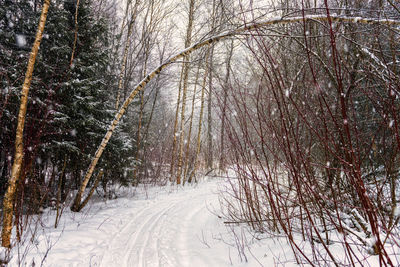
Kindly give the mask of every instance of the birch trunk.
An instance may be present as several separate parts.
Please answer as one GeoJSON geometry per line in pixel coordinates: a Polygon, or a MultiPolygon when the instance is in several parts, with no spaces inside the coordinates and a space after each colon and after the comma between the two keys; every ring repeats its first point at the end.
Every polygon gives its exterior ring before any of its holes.
{"type": "Polygon", "coordinates": [[[103,169],[102,171],[101,169],[95,180],[94,184],[86,197],[79,206],[78,211],[82,210],[84,206],[88,203],[89,200],[92,196],[95,190],[98,186],[101,179],[104,173],[103,169]]]}
{"type": "MultiPolygon", "coordinates": [[[[183,86],[182,103],[181,115],[180,134],[180,145],[178,161],[178,168],[176,181],[177,185],[181,183],[181,178],[183,159],[184,138],[184,127],[185,119],[186,99],[188,84],[188,78],[190,66],[188,61],[190,60],[190,56],[186,55],[184,62],[183,86]]],[[[192,32],[194,16],[194,8],[195,0],[190,0],[189,13],[188,24],[187,28],[185,44],[185,49],[191,45],[192,36],[192,32]]]]}
{"type": "Polygon", "coordinates": [[[7,190],[4,197],[3,204],[3,217],[2,240],[2,246],[8,248],[12,247],[10,242],[13,223],[14,204],[17,182],[19,181],[23,159],[23,135],[28,99],[28,95],[33,73],[35,63],[42,38],[45,25],[51,0],[44,0],[42,10],[36,35],[32,48],[24,81],[21,93],[21,100],[18,117],[18,121],[16,133],[14,161],[12,167],[10,181],[9,179],[7,190]]]}
{"type": "Polygon", "coordinates": [[[175,156],[177,143],[177,137],[178,119],[180,103],[181,100],[180,100],[182,88],[183,70],[184,66],[182,66],[182,70],[181,71],[179,84],[177,100],[174,126],[173,137],[173,144],[171,156],[170,175],[170,180],[172,183],[172,179],[174,175],[175,160],[175,156]]]}
{"type": "MultiPolygon", "coordinates": [[[[140,99],[140,108],[138,125],[136,141],[136,149],[135,162],[138,162],[139,158],[139,154],[141,142],[141,134],[142,122],[144,106],[144,93],[142,90],[141,94],[140,99]]],[[[133,176],[133,180],[135,183],[136,184],[137,179],[137,175],[139,166],[136,166],[133,176]]]]}
{"type": "MultiPolygon", "coordinates": [[[[141,96],[139,117],[137,133],[137,144],[136,149],[135,162],[138,162],[141,144],[141,133],[142,123],[144,111],[144,93],[142,90],[141,96]]],[[[150,41],[146,35],[146,34],[149,30],[150,29],[146,29],[146,24],[143,25],[142,34],[142,40],[144,49],[145,59],[143,68],[142,73],[142,77],[145,77],[147,73],[147,67],[148,61],[150,54],[150,41]]],[[[150,15],[150,20],[149,25],[152,25],[153,23],[154,1],[151,1],[150,6],[147,10],[144,20],[147,21],[148,16],[150,15]]],[[[137,180],[138,166],[137,166],[134,171],[133,179],[136,183],[137,180]]]]}
{"type": "MultiPolygon", "coordinates": [[[[119,110],[116,114],[94,156],[90,164],[73,203],[71,210],[74,211],[79,207],[82,195],[106,146],[121,118],[129,105],[140,91],[156,76],[164,69],[179,59],[183,58],[201,48],[212,44],[233,36],[267,26],[289,23],[313,21],[327,21],[328,17],[324,15],[310,15],[308,16],[277,18],[272,18],[263,22],[247,25],[209,38],[203,41],[198,42],[175,55],[170,58],[151,72],[139,83],[133,89],[128,97],[124,102],[119,110]]],[[[352,17],[332,16],[331,14],[330,19],[333,22],[340,22],[366,24],[375,24],[400,25],[400,20],[368,18],[352,17]]]]}
{"type": "Polygon", "coordinates": [[[190,143],[192,131],[193,119],[195,102],[197,85],[199,77],[200,71],[200,66],[198,66],[195,81],[193,92],[192,101],[192,105],[190,118],[189,129],[187,140],[188,140],[186,146],[185,157],[186,161],[185,164],[183,180],[183,185],[188,180],[187,178],[187,174],[189,162],[189,155],[190,143]]]}
{"type": "Polygon", "coordinates": [[[206,59],[205,66],[205,70],[203,78],[201,96],[201,105],[199,119],[199,123],[197,137],[197,146],[194,158],[194,166],[192,171],[188,179],[188,182],[191,183],[195,174],[196,170],[197,172],[198,163],[197,159],[200,152],[201,146],[201,133],[203,120],[204,106],[204,100],[205,90],[208,73],[208,62],[210,49],[208,49],[205,58],[206,59]]]}
{"type": "MultiPolygon", "coordinates": [[[[137,13],[139,1],[135,1],[134,11],[132,15],[131,20],[128,26],[128,30],[127,35],[125,42],[123,57],[120,70],[118,84],[118,88],[115,106],[116,110],[118,110],[120,101],[121,92],[123,88],[125,70],[127,62],[128,54],[130,43],[130,38],[133,30],[133,26],[136,20],[137,13]]],[[[127,9],[128,11],[128,7],[127,5],[127,9]]]]}

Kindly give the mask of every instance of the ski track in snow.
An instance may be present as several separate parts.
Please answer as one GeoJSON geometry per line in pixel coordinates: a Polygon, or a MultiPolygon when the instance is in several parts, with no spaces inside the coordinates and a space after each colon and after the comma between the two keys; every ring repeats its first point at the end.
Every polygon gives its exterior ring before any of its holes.
{"type": "MultiPolygon", "coordinates": [[[[222,219],[215,214],[221,214],[218,189],[224,190],[224,181],[215,179],[194,185],[183,186],[148,187],[130,188],[120,192],[120,198],[104,202],[99,198],[93,201],[80,213],[74,213],[66,210],[59,227],[54,230],[55,211],[49,210],[46,216],[42,216],[43,229],[27,247],[29,253],[20,265],[17,256],[13,257],[10,266],[29,266],[43,262],[43,267],[84,267],[88,266],[117,267],[221,267],[227,266],[244,267],[261,266],[258,262],[253,259],[253,254],[263,261],[264,266],[274,266],[274,255],[265,251],[269,246],[248,242],[253,240],[251,235],[243,238],[240,226],[235,227],[235,231],[240,234],[242,246],[246,253],[247,259],[236,247],[237,240],[233,239],[231,226],[225,225],[222,219]],[[252,252],[247,249],[251,246],[252,252]]],[[[282,254],[276,250],[275,256],[283,260],[287,254],[287,250],[282,254]]]]}
{"type": "MultiPolygon", "coordinates": [[[[43,227],[33,239],[28,239],[27,246],[21,249],[28,253],[21,263],[17,254],[11,259],[10,267],[19,266],[72,267],[100,266],[105,267],[214,267],[297,266],[292,250],[286,238],[263,236],[259,239],[253,232],[249,233],[246,225],[227,225],[216,215],[222,212],[218,196],[218,188],[225,192],[224,181],[214,180],[203,182],[195,185],[137,188],[134,194],[128,189],[129,194],[117,199],[104,202],[94,201],[80,213],[65,212],[58,228],[54,229],[55,211],[49,210],[48,215],[42,217],[43,227]]],[[[343,249],[333,245],[330,249],[339,257],[343,257],[343,249]]],[[[369,266],[379,266],[378,257],[371,257],[369,266]]],[[[304,251],[309,254],[312,248],[304,246],[304,251]]]]}
{"type": "Polygon", "coordinates": [[[65,212],[58,228],[53,228],[55,211],[49,210],[47,215],[43,217],[44,228],[27,248],[30,252],[20,265],[16,255],[9,266],[29,266],[43,262],[43,267],[84,267],[88,266],[117,267],[216,267],[233,266],[237,267],[274,266],[281,261],[284,266],[296,266],[289,264],[294,262],[289,245],[283,240],[266,239],[262,241],[253,239],[253,235],[245,233],[246,226],[227,226],[216,214],[221,214],[218,189],[224,190],[224,181],[216,180],[205,181],[195,185],[136,188],[132,196],[131,188],[126,191],[125,197],[105,202],[99,200],[93,201],[82,213],[65,212]],[[232,230],[238,235],[236,239],[232,236],[232,230]]]}
{"type": "Polygon", "coordinates": [[[100,266],[106,267],[113,266],[146,266],[157,267],[168,266],[220,266],[217,262],[203,254],[199,253],[199,247],[207,248],[208,245],[201,238],[205,232],[209,234],[215,224],[217,219],[215,215],[210,212],[208,205],[218,203],[218,196],[214,193],[216,190],[216,186],[207,186],[205,190],[194,189],[189,193],[178,192],[159,199],[143,207],[133,215],[129,222],[118,232],[110,242],[101,262],[100,266]]]}

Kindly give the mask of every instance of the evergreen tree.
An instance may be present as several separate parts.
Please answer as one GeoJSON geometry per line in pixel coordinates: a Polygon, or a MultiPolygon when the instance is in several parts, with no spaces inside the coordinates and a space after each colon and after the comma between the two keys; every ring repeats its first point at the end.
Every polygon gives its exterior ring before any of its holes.
{"type": "MultiPolygon", "coordinates": [[[[54,0],[50,9],[43,39],[37,60],[30,92],[24,140],[25,151],[23,177],[26,181],[20,190],[30,190],[24,193],[42,202],[49,192],[55,194],[65,160],[66,166],[63,176],[69,180],[61,179],[63,195],[70,189],[79,185],[80,179],[103,136],[113,115],[113,107],[110,90],[117,82],[112,74],[110,41],[112,37],[109,22],[102,14],[95,14],[90,0],[80,1],[78,16],[78,37],[72,67],[70,63],[75,32],[75,1],[54,0]],[[44,177],[52,169],[51,177],[44,177]]],[[[0,125],[2,129],[0,136],[0,191],[4,192],[9,173],[9,167],[12,161],[17,109],[19,101],[20,88],[40,12],[41,5],[38,0],[33,4],[26,0],[0,0],[0,59],[1,95],[0,125]]],[[[128,184],[126,170],[132,169],[130,156],[134,154],[132,143],[123,131],[119,130],[104,154],[99,166],[105,169],[104,181],[115,179],[128,184]],[[112,170],[112,174],[107,170],[112,170]]]]}

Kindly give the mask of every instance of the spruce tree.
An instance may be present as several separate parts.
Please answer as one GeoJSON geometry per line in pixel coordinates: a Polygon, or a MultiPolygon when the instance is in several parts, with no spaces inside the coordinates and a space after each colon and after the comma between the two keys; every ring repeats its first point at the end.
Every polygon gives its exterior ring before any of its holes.
{"type": "MultiPolygon", "coordinates": [[[[102,138],[113,115],[112,95],[111,90],[116,84],[111,58],[111,34],[109,22],[103,14],[95,14],[90,0],[80,1],[78,17],[78,36],[73,64],[70,67],[70,61],[74,39],[76,1],[54,0],[48,14],[48,20],[36,64],[30,92],[24,140],[24,171],[25,186],[19,190],[31,190],[25,194],[42,201],[49,192],[55,194],[65,160],[66,166],[64,175],[68,180],[62,179],[63,196],[68,189],[79,185],[81,176],[102,138]],[[49,181],[45,179],[45,174],[50,168],[53,172],[49,181]]],[[[0,191],[4,192],[9,174],[9,167],[12,160],[17,110],[20,88],[29,53],[34,37],[41,6],[39,0],[33,4],[26,0],[0,0],[0,77],[1,95],[0,125],[2,129],[0,133],[0,191]]],[[[118,136],[112,140],[99,166],[105,169],[104,182],[111,178],[127,184],[126,170],[133,168],[129,156],[134,154],[132,143],[122,129],[116,132],[118,136]]]]}

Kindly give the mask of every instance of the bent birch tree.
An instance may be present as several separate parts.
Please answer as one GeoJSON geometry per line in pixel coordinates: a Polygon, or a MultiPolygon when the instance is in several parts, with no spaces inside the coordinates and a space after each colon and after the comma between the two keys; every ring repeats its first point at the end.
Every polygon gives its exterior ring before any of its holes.
{"type": "Polygon", "coordinates": [[[42,38],[49,8],[51,0],[44,0],[40,18],[35,38],[30,55],[24,81],[21,92],[21,98],[16,133],[14,159],[11,171],[11,177],[8,182],[8,186],[3,201],[3,215],[2,238],[2,247],[11,248],[11,233],[13,225],[14,206],[17,184],[20,178],[23,159],[23,137],[24,127],[27,109],[28,97],[29,89],[31,84],[34,67],[36,59],[42,38]]]}
{"type": "Polygon", "coordinates": [[[290,23],[314,21],[327,22],[338,22],[364,24],[375,24],[396,25],[400,25],[400,20],[374,18],[354,17],[334,15],[305,15],[307,16],[289,17],[275,17],[262,22],[258,22],[243,26],[200,41],[194,44],[173,56],[152,71],[135,86],[116,114],[107,131],[90,164],[80,187],[75,197],[71,210],[74,211],[79,211],[79,208],[83,193],[106,146],[120,120],[126,111],[126,109],[140,91],[156,76],[164,69],[178,60],[186,57],[195,51],[203,47],[240,34],[268,26],[290,23]]]}

